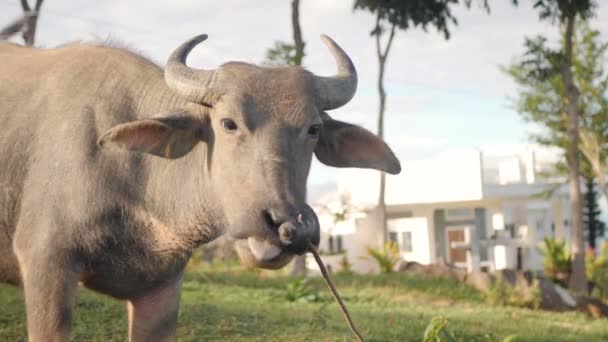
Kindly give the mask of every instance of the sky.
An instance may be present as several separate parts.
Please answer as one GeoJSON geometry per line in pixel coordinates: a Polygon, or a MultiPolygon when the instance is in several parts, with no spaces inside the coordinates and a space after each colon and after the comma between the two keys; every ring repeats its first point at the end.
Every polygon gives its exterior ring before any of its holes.
{"type": "MultiPolygon", "coordinates": [[[[509,0],[490,1],[492,9],[489,15],[475,3],[472,8],[456,7],[454,13],[460,23],[451,29],[452,36],[448,41],[431,27],[428,32],[418,29],[398,32],[387,61],[386,84],[388,95],[386,118],[386,140],[406,168],[408,160],[429,158],[444,151],[476,148],[505,151],[526,145],[529,132],[535,128],[521,120],[511,104],[516,93],[516,85],[498,68],[515,60],[523,51],[524,37],[542,34],[557,40],[558,29],[547,22],[541,22],[532,7],[533,1],[522,1],[519,8],[512,7],[509,0]]],[[[173,49],[188,38],[201,33],[208,33],[210,38],[191,53],[188,63],[193,67],[212,68],[231,60],[259,63],[263,61],[265,52],[276,40],[291,41],[290,0],[228,0],[220,1],[176,0],[170,1],[148,0],[121,1],[117,0],[91,1],[45,0],[38,25],[37,46],[52,47],[72,41],[102,41],[108,39],[121,41],[159,64],[163,64],[173,49]]],[[[335,64],[329,52],[319,39],[320,34],[328,34],[350,55],[359,73],[359,90],[350,104],[329,113],[335,118],[358,124],[376,132],[378,99],[376,88],[377,66],[374,42],[369,33],[374,23],[374,16],[365,12],[353,12],[351,0],[301,0],[301,24],[306,47],[305,67],[318,75],[332,75],[335,71],[335,64]]],[[[602,32],[603,39],[608,40],[608,0],[598,0],[599,8],[590,26],[602,32]]],[[[309,183],[316,185],[332,183],[337,178],[334,170],[314,162],[309,183]]],[[[18,17],[21,11],[18,0],[0,0],[0,26],[18,17]]]]}

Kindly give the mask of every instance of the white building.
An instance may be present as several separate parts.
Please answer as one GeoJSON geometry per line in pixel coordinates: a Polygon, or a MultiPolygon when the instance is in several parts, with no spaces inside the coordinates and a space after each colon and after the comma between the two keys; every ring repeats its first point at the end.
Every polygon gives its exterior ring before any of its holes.
{"type": "MultiPolygon", "coordinates": [[[[541,269],[541,258],[537,246],[546,236],[569,239],[569,204],[564,179],[539,178],[540,173],[556,160],[556,154],[546,150],[541,153],[529,150],[507,155],[493,155],[476,151],[451,152],[433,159],[402,162],[403,173],[395,176],[387,175],[386,197],[389,238],[397,242],[404,260],[427,264],[443,261],[472,270],[486,269],[491,270],[507,268],[518,269],[541,269]]],[[[335,270],[341,270],[340,262],[346,258],[356,272],[377,272],[377,264],[368,258],[367,247],[381,247],[383,239],[381,225],[374,207],[378,197],[379,173],[371,170],[345,169],[340,174],[337,193],[325,195],[323,208],[318,207],[322,231],[321,250],[325,253],[324,260],[335,270]],[[340,208],[340,196],[348,196],[354,205],[363,209],[356,215],[347,215],[345,220],[337,223],[327,207],[340,208]]]]}

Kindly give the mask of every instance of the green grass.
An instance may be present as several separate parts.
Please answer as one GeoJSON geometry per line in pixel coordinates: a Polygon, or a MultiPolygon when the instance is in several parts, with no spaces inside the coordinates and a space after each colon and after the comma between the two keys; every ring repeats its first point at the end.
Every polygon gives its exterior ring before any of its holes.
{"type": "MultiPolygon", "coordinates": [[[[420,341],[427,325],[434,316],[443,316],[449,320],[448,329],[461,341],[498,341],[512,334],[517,334],[515,341],[608,341],[608,320],[592,320],[579,313],[558,314],[507,307],[498,307],[485,304],[483,295],[471,288],[446,279],[435,279],[403,274],[389,274],[376,276],[346,275],[333,277],[362,333],[370,341],[420,341]]],[[[320,279],[314,279],[309,283],[320,292],[321,301],[316,302],[291,302],[286,299],[286,285],[291,279],[280,275],[248,271],[240,272],[217,269],[199,272],[207,266],[199,265],[189,272],[184,281],[177,335],[179,341],[347,341],[353,340],[340,312],[320,279]]],[[[81,289],[78,296],[72,333],[74,341],[125,341],[127,327],[124,303],[81,289]]],[[[25,341],[25,317],[21,290],[0,284],[0,341],[25,341]]]]}

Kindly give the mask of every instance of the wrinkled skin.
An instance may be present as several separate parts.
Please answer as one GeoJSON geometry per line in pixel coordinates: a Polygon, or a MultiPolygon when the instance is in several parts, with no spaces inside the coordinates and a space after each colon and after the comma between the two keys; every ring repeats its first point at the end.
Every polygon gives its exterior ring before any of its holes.
{"type": "MultiPolygon", "coordinates": [[[[237,240],[236,247],[241,260],[248,265],[269,268],[281,268],[296,254],[304,253],[309,244],[319,244],[319,226],[315,214],[305,203],[306,182],[313,153],[323,163],[338,167],[367,167],[398,174],[401,166],[388,147],[380,140],[362,128],[331,119],[325,111],[341,106],[353,96],[357,81],[353,66],[344,54],[337,78],[320,78],[298,67],[263,67],[230,61],[212,73],[192,70],[171,57],[163,76],[163,70],[141,57],[123,49],[90,45],[73,45],[42,51],[0,42],[0,161],[0,281],[22,286],[25,292],[29,341],[69,340],[73,300],[77,283],[128,302],[129,338],[133,341],[171,340],[176,327],[182,273],[193,249],[225,233],[237,240]]],[[[184,44],[182,63],[191,48],[206,37],[200,36],[184,44]]],[[[328,41],[334,55],[344,52],[328,41]]]]}

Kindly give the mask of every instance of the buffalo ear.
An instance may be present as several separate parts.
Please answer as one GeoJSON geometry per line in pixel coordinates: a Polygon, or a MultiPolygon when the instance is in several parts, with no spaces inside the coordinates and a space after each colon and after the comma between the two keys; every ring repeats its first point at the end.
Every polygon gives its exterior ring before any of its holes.
{"type": "Polygon", "coordinates": [[[173,159],[181,157],[190,152],[197,143],[203,139],[205,130],[204,128],[205,124],[202,118],[198,118],[182,113],[177,114],[172,114],[120,124],[108,130],[98,141],[98,145],[102,147],[111,146],[128,150],[148,153],[162,157],[173,159]]]}
{"type": "Polygon", "coordinates": [[[314,152],[319,161],[327,165],[335,167],[346,167],[369,168],[378,170],[393,174],[398,174],[401,170],[400,163],[386,143],[372,133],[361,127],[330,118],[327,114],[323,113],[323,127],[316,147],[314,152]]]}

